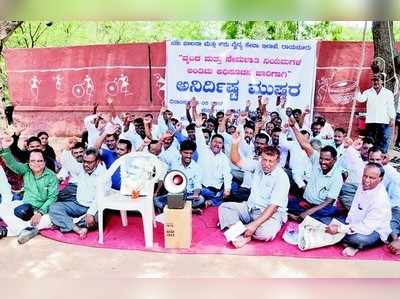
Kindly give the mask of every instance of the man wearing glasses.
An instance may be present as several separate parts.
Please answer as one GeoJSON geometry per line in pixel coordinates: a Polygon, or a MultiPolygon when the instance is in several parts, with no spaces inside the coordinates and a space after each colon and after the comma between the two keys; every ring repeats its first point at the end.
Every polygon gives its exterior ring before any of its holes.
{"type": "MultiPolygon", "coordinates": [[[[101,162],[99,153],[95,148],[90,148],[85,151],[83,158],[83,171],[77,176],[77,191],[75,197],[65,201],[59,201],[50,205],[49,215],[52,223],[58,227],[62,233],[73,231],[78,234],[82,239],[86,237],[88,230],[96,227],[96,222],[95,217],[97,212],[97,208],[95,199],[96,189],[96,185],[99,177],[105,173],[106,169],[101,162]],[[74,220],[78,218],[78,221],[74,220]]],[[[111,183],[109,186],[104,186],[108,189],[111,189],[111,183]]]]}
{"type": "Polygon", "coordinates": [[[29,158],[27,164],[17,162],[11,153],[9,148],[14,141],[9,135],[0,136],[0,155],[3,159],[8,167],[17,174],[22,175],[24,183],[24,189],[23,204],[19,201],[14,201],[0,204],[0,216],[7,225],[7,233],[1,236],[18,236],[18,243],[22,244],[25,243],[37,235],[39,230],[51,227],[51,222],[47,213],[50,205],[57,200],[58,188],[58,181],[56,175],[52,171],[45,167],[45,158],[42,150],[35,149],[29,152],[29,158]]]}

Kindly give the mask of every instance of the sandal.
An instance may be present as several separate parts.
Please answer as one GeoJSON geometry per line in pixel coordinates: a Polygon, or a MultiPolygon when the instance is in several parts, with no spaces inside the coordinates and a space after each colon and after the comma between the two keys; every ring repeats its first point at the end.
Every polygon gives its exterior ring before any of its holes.
{"type": "Polygon", "coordinates": [[[2,239],[2,238],[7,236],[8,231],[6,227],[0,227],[0,239],[2,239]]]}
{"type": "Polygon", "coordinates": [[[203,213],[202,209],[198,208],[192,208],[192,214],[198,215],[202,215],[203,213]]]}

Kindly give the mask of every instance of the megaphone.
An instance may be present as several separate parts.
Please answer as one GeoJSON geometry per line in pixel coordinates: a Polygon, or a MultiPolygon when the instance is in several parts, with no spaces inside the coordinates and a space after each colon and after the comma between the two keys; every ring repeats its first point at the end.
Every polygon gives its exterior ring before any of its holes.
{"type": "Polygon", "coordinates": [[[187,179],[184,173],[178,170],[174,170],[167,173],[164,179],[164,188],[168,191],[167,200],[167,204],[169,209],[183,209],[185,205],[184,195],[187,185],[187,179]]]}

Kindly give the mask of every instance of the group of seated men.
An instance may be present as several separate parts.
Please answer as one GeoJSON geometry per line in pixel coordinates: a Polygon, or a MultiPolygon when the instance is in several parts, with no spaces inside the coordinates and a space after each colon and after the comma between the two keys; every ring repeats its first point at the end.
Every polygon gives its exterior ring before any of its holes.
{"type": "MultiPolygon", "coordinates": [[[[343,255],[352,256],[360,250],[386,244],[394,254],[400,254],[400,175],[388,162],[387,156],[376,146],[371,138],[353,140],[345,137],[346,131],[340,127],[335,129],[321,116],[316,117],[309,130],[303,122],[310,110],[292,109],[286,106],[285,95],[280,95],[274,105],[263,97],[252,103],[248,100],[243,111],[219,111],[214,115],[215,103],[207,114],[197,111],[198,102],[194,98],[186,104],[186,116],[189,123],[185,128],[166,107],[161,108],[156,124],[151,113],[135,118],[130,112],[119,116],[109,100],[111,114],[99,113],[95,104],[93,113],[84,119],[85,131],[79,140],[72,139],[58,160],[48,141],[48,133],[42,132],[27,139],[22,150],[18,145],[18,139],[24,128],[16,125],[13,137],[3,134],[0,138],[0,155],[2,163],[0,170],[0,217],[4,222],[0,227],[0,237],[17,236],[21,245],[31,239],[42,229],[57,227],[62,232],[75,232],[83,239],[90,229],[96,228],[96,182],[118,158],[133,151],[145,151],[157,156],[168,170],[181,170],[188,180],[185,196],[192,201],[193,212],[200,214],[210,206],[218,207],[219,225],[223,231],[239,221],[246,225],[246,231],[232,243],[237,247],[243,246],[252,239],[267,241],[273,240],[289,217],[299,223],[308,215],[326,224],[326,232],[330,234],[345,233],[343,255]],[[343,225],[328,225],[333,218],[338,219],[343,225]]],[[[167,201],[167,193],[161,180],[155,187],[154,203],[156,211],[161,212],[167,201]]],[[[122,184],[119,168],[113,175],[108,188],[118,190],[122,184]]]]}

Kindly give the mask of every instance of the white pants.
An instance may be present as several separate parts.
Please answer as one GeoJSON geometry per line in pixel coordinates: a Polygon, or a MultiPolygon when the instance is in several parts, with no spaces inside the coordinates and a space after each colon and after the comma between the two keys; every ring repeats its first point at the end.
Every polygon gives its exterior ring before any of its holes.
{"type": "MultiPolygon", "coordinates": [[[[15,208],[22,204],[22,201],[18,201],[4,202],[0,204],[0,217],[7,225],[7,229],[8,231],[7,236],[18,236],[21,232],[24,229],[32,226],[30,221],[25,221],[15,216],[14,211],[15,208]]],[[[46,214],[41,217],[41,219],[37,227],[38,230],[50,228],[52,225],[49,215],[46,214]]]]}

